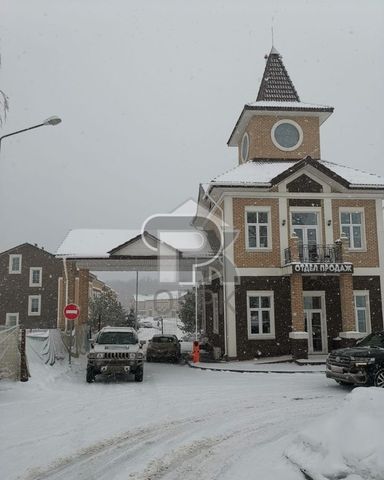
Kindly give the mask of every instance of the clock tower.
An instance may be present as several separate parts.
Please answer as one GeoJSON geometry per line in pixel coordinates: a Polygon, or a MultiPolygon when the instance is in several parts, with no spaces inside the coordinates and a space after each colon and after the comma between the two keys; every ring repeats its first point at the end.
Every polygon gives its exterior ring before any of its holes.
{"type": "Polygon", "coordinates": [[[229,139],[228,145],[238,147],[239,164],[250,161],[287,160],[300,160],[308,156],[314,159],[320,159],[320,125],[333,113],[333,107],[306,103],[302,103],[283,63],[282,57],[273,46],[270,53],[266,58],[266,65],[256,101],[245,105],[229,139]]]}

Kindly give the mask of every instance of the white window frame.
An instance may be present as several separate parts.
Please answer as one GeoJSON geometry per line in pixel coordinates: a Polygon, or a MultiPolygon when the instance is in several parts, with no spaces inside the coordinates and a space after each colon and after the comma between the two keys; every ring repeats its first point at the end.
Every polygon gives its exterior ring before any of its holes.
{"type": "Polygon", "coordinates": [[[42,285],[42,267],[30,267],[29,284],[30,287],[41,287],[42,285]],[[33,283],[33,272],[35,271],[39,271],[39,282],[37,283],[33,283]]]}
{"type": "MultiPolygon", "coordinates": [[[[339,207],[339,216],[340,234],[341,237],[343,233],[342,226],[348,224],[342,224],[341,217],[342,213],[350,213],[348,214],[357,213],[361,213],[361,247],[356,247],[352,246],[353,240],[353,235],[350,234],[350,243],[349,250],[358,251],[366,251],[366,243],[365,220],[365,211],[364,207],[339,207]]],[[[347,225],[351,227],[355,224],[351,224],[353,223],[347,225]]]]}
{"type": "Polygon", "coordinates": [[[242,164],[247,162],[249,157],[250,143],[249,134],[246,132],[245,132],[242,138],[240,146],[240,156],[242,164]],[[243,154],[244,146],[245,141],[246,143],[246,153],[245,157],[243,154]]]}
{"type": "Polygon", "coordinates": [[[12,274],[19,274],[21,273],[22,265],[22,255],[20,254],[10,254],[9,257],[9,273],[12,274]],[[15,258],[19,258],[19,269],[17,270],[13,270],[13,259],[15,258]]]}
{"type": "Polygon", "coordinates": [[[246,206],[244,214],[245,236],[246,250],[251,251],[272,251],[272,237],[271,214],[271,206],[246,206]],[[257,234],[256,239],[258,246],[252,248],[249,244],[249,235],[248,226],[251,225],[267,225],[267,237],[268,247],[260,247],[259,238],[259,234],[257,234]],[[247,215],[249,212],[254,213],[258,213],[260,212],[267,213],[268,217],[268,221],[267,224],[252,223],[248,223],[247,219],[247,215]]]}
{"type": "Polygon", "coordinates": [[[40,316],[41,314],[41,295],[29,295],[28,298],[28,315],[31,316],[40,316]],[[38,310],[37,312],[33,312],[32,309],[32,303],[34,299],[38,299],[38,310]]]}
{"type": "Polygon", "coordinates": [[[356,332],[358,332],[363,334],[367,334],[371,333],[371,322],[370,307],[370,303],[369,290],[355,290],[353,291],[354,301],[355,323],[356,332]],[[364,307],[364,308],[366,312],[366,321],[367,331],[365,332],[360,332],[358,328],[358,315],[357,313],[358,309],[363,309],[363,307],[357,307],[356,304],[356,297],[359,297],[357,296],[362,296],[366,297],[366,307],[364,307]]]}
{"type": "Polygon", "coordinates": [[[213,329],[213,333],[215,334],[219,334],[219,322],[218,293],[212,293],[212,309],[213,329]]]}
{"type": "Polygon", "coordinates": [[[290,119],[283,119],[278,121],[273,125],[273,126],[271,130],[271,139],[273,143],[279,150],[288,152],[296,150],[302,143],[303,141],[303,131],[300,125],[296,122],[290,119]],[[299,139],[295,146],[289,147],[285,147],[279,144],[276,138],[275,137],[275,132],[278,126],[285,123],[290,124],[294,126],[298,131],[299,135],[299,139]]]}
{"type": "MultiPolygon", "coordinates": [[[[274,304],[274,292],[270,290],[264,291],[247,291],[246,299],[247,305],[247,322],[248,338],[249,340],[258,339],[275,339],[275,327],[274,304]],[[251,334],[251,310],[255,310],[250,308],[250,303],[249,301],[250,297],[270,297],[270,308],[268,309],[270,313],[270,333],[251,334]]],[[[262,317],[259,318],[259,326],[262,321],[262,317]]],[[[267,310],[260,307],[259,310],[267,310]]]]}
{"type": "Polygon", "coordinates": [[[5,325],[11,327],[15,325],[9,325],[9,319],[12,317],[16,317],[16,326],[19,325],[19,313],[17,312],[13,312],[15,313],[6,313],[6,318],[5,325]]]}
{"type": "Polygon", "coordinates": [[[317,225],[308,225],[308,227],[317,227],[317,243],[322,245],[322,229],[323,231],[322,222],[322,211],[321,207],[311,207],[313,206],[305,207],[293,206],[289,208],[289,213],[290,229],[291,235],[293,235],[295,227],[300,227],[300,225],[293,225],[293,213],[315,213],[317,216],[317,225]]]}

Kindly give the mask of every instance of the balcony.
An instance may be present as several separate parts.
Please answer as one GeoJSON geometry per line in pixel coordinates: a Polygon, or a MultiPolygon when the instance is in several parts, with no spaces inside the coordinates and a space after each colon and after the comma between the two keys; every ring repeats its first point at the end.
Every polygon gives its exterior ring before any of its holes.
{"type": "Polygon", "coordinates": [[[341,248],[337,246],[333,245],[298,245],[299,256],[299,260],[292,260],[291,252],[290,248],[285,249],[284,254],[285,261],[285,265],[291,264],[293,261],[295,262],[299,261],[301,263],[330,263],[334,264],[338,263],[342,263],[341,248]]]}

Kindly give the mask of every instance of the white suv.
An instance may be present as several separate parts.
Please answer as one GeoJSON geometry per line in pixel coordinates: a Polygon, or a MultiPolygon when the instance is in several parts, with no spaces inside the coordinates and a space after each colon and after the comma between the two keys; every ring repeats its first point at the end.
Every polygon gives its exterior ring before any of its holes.
{"type": "Polygon", "coordinates": [[[96,374],[110,374],[119,373],[134,374],[136,382],[142,382],[143,378],[143,360],[144,356],[142,348],[145,341],[139,341],[136,331],[132,328],[126,327],[105,327],[98,332],[95,338],[91,342],[91,348],[88,357],[86,380],[89,383],[93,382],[96,374]]]}

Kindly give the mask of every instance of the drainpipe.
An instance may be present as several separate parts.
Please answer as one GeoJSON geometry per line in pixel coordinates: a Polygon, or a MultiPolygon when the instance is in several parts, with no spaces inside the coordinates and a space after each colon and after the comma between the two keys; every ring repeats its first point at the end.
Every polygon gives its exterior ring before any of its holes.
{"type": "MultiPolygon", "coordinates": [[[[68,281],[68,273],[67,266],[66,257],[63,257],[63,263],[65,282],[65,305],[69,304],[68,303],[69,290],[68,281]]],[[[67,320],[65,317],[65,331],[67,331],[67,320]]]]}

